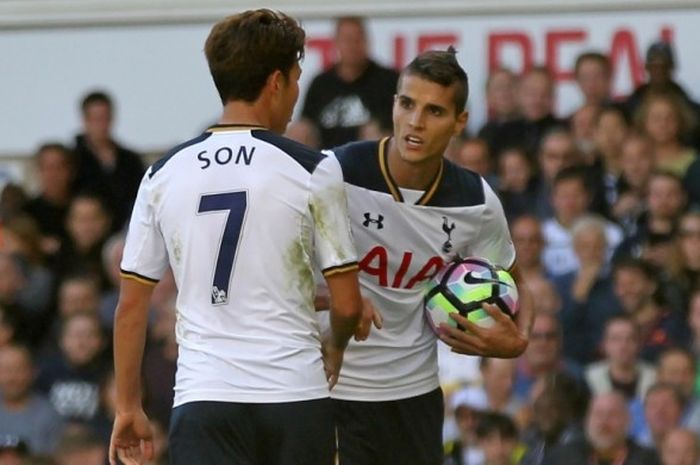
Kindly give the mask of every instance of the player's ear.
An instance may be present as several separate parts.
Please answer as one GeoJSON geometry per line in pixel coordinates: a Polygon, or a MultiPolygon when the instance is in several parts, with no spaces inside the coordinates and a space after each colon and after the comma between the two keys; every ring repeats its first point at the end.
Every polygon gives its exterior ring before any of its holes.
{"type": "Polygon", "coordinates": [[[466,110],[461,113],[457,115],[454,131],[454,135],[457,136],[461,134],[466,126],[468,119],[469,114],[466,110]]]}
{"type": "Polygon", "coordinates": [[[269,88],[274,94],[278,93],[278,92],[285,87],[286,81],[284,74],[279,70],[274,70],[268,77],[266,84],[269,88]]]}

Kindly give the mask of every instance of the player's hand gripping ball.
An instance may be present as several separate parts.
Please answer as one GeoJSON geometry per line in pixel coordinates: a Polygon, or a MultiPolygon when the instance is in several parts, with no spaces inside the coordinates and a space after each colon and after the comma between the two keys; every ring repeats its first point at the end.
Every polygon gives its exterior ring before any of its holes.
{"type": "Polygon", "coordinates": [[[482,307],[482,303],[489,303],[497,306],[503,312],[512,318],[516,315],[518,308],[518,294],[516,285],[510,274],[502,268],[492,264],[486,259],[475,257],[468,257],[447,263],[426,285],[424,297],[424,308],[427,319],[433,329],[437,332],[440,323],[445,323],[453,327],[464,329],[449,317],[450,313],[457,312],[462,316],[480,326],[487,327],[493,324],[493,319],[482,307]]]}

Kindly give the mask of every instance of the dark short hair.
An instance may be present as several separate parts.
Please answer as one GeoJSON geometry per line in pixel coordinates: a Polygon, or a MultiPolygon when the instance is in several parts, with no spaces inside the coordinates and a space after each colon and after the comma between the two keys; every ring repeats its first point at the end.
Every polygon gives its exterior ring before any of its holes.
{"type": "Polygon", "coordinates": [[[84,96],[81,102],[81,110],[83,114],[85,114],[89,106],[96,103],[105,104],[111,112],[114,107],[113,100],[107,92],[100,90],[90,92],[84,96]]]}
{"type": "Polygon", "coordinates": [[[658,283],[659,281],[658,273],[656,267],[649,262],[643,259],[626,256],[618,259],[613,264],[613,275],[617,274],[620,270],[634,270],[644,275],[647,280],[658,283]]]}
{"type": "Polygon", "coordinates": [[[57,142],[48,142],[41,145],[36,152],[34,156],[35,161],[39,163],[44,154],[49,151],[53,151],[57,152],[61,154],[65,162],[72,171],[75,166],[74,154],[68,147],[61,143],[57,142]]]}
{"type": "Polygon", "coordinates": [[[498,433],[502,438],[515,439],[518,437],[518,430],[513,420],[509,416],[496,412],[486,412],[480,419],[476,429],[476,434],[479,439],[484,438],[494,433],[498,433]]]}
{"type": "Polygon", "coordinates": [[[266,9],[246,11],[226,18],[213,27],[205,43],[205,52],[211,74],[218,92],[223,103],[233,100],[252,102],[258,98],[268,78],[274,71],[279,70],[287,78],[293,65],[303,58],[305,37],[304,31],[294,19],[282,13],[266,9]]]}
{"type": "Polygon", "coordinates": [[[574,69],[575,75],[578,75],[581,66],[584,61],[594,61],[600,64],[603,68],[606,74],[610,76],[612,71],[611,64],[609,58],[605,54],[595,51],[588,51],[579,55],[576,60],[574,69]]]}
{"type": "Polygon", "coordinates": [[[561,183],[567,181],[575,180],[580,182],[587,193],[590,191],[587,180],[587,171],[585,167],[579,166],[569,166],[571,167],[562,168],[555,176],[553,183],[554,188],[561,183]]]}
{"type": "Polygon", "coordinates": [[[466,73],[456,59],[456,50],[451,46],[445,51],[429,51],[421,53],[408,64],[402,72],[398,83],[399,87],[404,76],[416,76],[444,87],[448,87],[453,86],[455,90],[453,99],[455,106],[456,113],[459,114],[464,111],[468,97],[469,91],[468,78],[466,73]]]}

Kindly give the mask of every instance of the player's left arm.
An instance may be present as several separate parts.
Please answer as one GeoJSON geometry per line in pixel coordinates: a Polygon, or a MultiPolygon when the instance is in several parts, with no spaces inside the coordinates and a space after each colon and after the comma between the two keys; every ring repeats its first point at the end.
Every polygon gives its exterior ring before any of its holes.
{"type": "Polygon", "coordinates": [[[523,283],[515,262],[515,251],[501,204],[493,191],[484,183],[485,198],[486,206],[480,232],[470,251],[472,255],[485,257],[496,264],[508,268],[518,287],[519,299],[519,310],[514,320],[494,305],[484,303],[483,308],[492,318],[494,322],[491,327],[481,327],[469,321],[455,312],[450,315],[464,330],[441,324],[440,329],[440,339],[452,347],[453,352],[464,354],[504,358],[513,358],[522,354],[526,349],[533,318],[533,309],[530,295],[523,283]]]}

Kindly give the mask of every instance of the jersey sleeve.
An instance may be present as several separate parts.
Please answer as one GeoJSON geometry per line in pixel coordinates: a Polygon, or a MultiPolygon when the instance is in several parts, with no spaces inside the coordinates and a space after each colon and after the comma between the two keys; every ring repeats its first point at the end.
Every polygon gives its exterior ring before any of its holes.
{"type": "Polygon", "coordinates": [[[509,229],[501,203],[497,196],[488,184],[482,178],[485,200],[485,207],[482,218],[481,228],[475,242],[472,244],[470,252],[472,255],[486,258],[493,263],[502,267],[508,270],[514,265],[516,256],[514,246],[510,234],[509,229]]]}
{"type": "Polygon", "coordinates": [[[311,189],[310,208],[314,224],[314,239],[316,260],[324,276],[350,271],[357,268],[357,255],[352,237],[345,190],[341,168],[337,159],[332,156],[327,156],[316,168],[312,174],[310,184],[311,189]]]}
{"type": "Polygon", "coordinates": [[[168,258],[166,246],[157,221],[152,201],[152,185],[149,176],[150,168],[140,183],[129,225],[121,265],[121,271],[122,277],[136,280],[148,284],[156,284],[162,277],[168,266],[168,258]]]}

